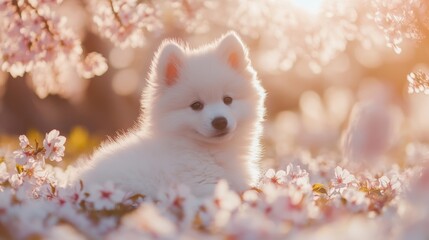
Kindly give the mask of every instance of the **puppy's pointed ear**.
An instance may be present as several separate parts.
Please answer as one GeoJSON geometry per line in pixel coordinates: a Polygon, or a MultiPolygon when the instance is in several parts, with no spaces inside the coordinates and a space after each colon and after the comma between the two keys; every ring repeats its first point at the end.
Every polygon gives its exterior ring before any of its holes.
{"type": "Polygon", "coordinates": [[[170,86],[174,85],[179,77],[180,71],[185,57],[184,50],[176,43],[171,41],[167,41],[162,44],[159,48],[157,55],[157,62],[155,67],[158,75],[159,80],[166,84],[166,85],[170,86]]]}
{"type": "Polygon", "coordinates": [[[244,70],[249,65],[250,61],[248,55],[248,51],[246,47],[243,43],[239,36],[234,32],[230,32],[223,36],[220,40],[218,44],[217,51],[221,55],[222,59],[228,63],[230,67],[240,72],[244,70]]]}

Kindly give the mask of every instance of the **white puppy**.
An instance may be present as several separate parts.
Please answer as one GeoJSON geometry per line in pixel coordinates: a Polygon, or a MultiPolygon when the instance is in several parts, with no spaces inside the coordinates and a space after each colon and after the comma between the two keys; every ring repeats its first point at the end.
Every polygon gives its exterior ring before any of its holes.
{"type": "Polygon", "coordinates": [[[159,189],[174,184],[184,184],[189,186],[195,195],[202,196],[212,193],[215,185],[220,179],[226,179],[233,190],[242,191],[247,189],[258,181],[259,171],[260,147],[259,143],[265,109],[264,104],[265,93],[250,63],[247,50],[238,36],[234,33],[229,33],[213,43],[197,49],[189,49],[171,40],[162,43],[154,58],[148,80],[148,84],[142,96],[142,116],[139,126],[114,141],[107,143],[95,152],[88,164],[82,169],[78,176],[86,186],[111,181],[123,189],[144,194],[148,196],[156,196],[159,189]]]}

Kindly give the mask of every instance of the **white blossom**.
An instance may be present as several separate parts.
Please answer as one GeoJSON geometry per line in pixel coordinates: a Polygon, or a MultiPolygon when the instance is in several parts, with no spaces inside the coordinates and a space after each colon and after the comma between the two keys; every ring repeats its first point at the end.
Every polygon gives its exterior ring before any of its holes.
{"type": "Polygon", "coordinates": [[[46,151],[45,154],[45,158],[57,162],[62,161],[62,157],[64,156],[64,152],[65,148],[64,145],[66,140],[67,139],[63,136],[58,135],[60,134],[58,130],[53,130],[47,134],[43,142],[43,145],[46,151]]]}
{"type": "Polygon", "coordinates": [[[98,185],[90,186],[89,193],[89,197],[86,199],[93,204],[94,209],[98,210],[107,209],[111,209],[115,207],[115,205],[123,201],[125,196],[125,192],[115,187],[115,186],[112,182],[108,182],[103,185],[98,185]]]}

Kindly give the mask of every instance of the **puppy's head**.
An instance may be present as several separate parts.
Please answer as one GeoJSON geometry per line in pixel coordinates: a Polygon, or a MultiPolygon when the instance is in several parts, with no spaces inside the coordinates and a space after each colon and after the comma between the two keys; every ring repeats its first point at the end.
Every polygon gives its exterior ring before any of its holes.
{"type": "Polygon", "coordinates": [[[263,109],[264,92],[250,63],[247,50],[238,36],[234,33],[230,33],[209,45],[193,50],[185,48],[173,41],[163,42],[152,64],[152,70],[149,80],[149,85],[143,96],[143,105],[146,122],[153,131],[184,136],[201,141],[212,143],[226,142],[241,132],[254,131],[254,124],[259,123],[263,117],[263,109]]]}

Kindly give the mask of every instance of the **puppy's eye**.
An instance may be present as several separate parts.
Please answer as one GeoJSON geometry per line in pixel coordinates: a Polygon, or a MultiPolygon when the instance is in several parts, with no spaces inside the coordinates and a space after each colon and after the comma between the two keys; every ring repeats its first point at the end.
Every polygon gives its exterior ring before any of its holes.
{"type": "Polygon", "coordinates": [[[230,105],[232,103],[233,99],[231,97],[227,96],[223,98],[223,102],[227,105],[230,105]]]}
{"type": "Polygon", "coordinates": [[[189,106],[193,109],[191,110],[198,111],[199,111],[203,109],[204,108],[204,104],[198,101],[197,101],[193,103],[189,106]]]}

